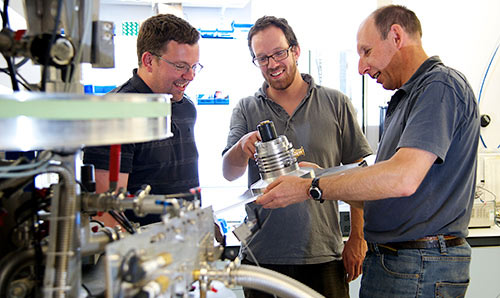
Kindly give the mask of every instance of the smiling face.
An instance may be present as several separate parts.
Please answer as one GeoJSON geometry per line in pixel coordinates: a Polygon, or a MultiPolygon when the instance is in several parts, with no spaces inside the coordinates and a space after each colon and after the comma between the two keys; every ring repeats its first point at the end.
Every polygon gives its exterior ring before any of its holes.
{"type": "Polygon", "coordinates": [[[401,67],[399,62],[397,53],[398,49],[393,41],[391,32],[385,40],[381,40],[381,36],[375,25],[373,18],[368,18],[361,26],[358,32],[357,39],[357,50],[360,58],[359,59],[358,70],[361,75],[367,74],[383,86],[386,90],[395,90],[402,86],[400,71],[401,67]]]}
{"type": "MultiPolygon", "coordinates": [[[[292,84],[297,74],[297,67],[296,62],[299,55],[299,50],[298,46],[294,46],[289,50],[287,58],[278,62],[276,62],[273,58],[269,58],[269,62],[267,66],[260,66],[261,72],[264,78],[271,88],[278,90],[285,90],[292,84]]],[[[269,26],[269,27],[256,33],[252,38],[252,50],[256,57],[270,56],[282,50],[286,50],[290,47],[282,30],[275,26],[269,26]]]]}
{"type": "MultiPolygon", "coordinates": [[[[151,56],[149,80],[146,82],[154,93],[165,93],[173,95],[171,101],[177,101],[181,100],[188,85],[195,77],[195,73],[191,68],[186,72],[178,70],[175,66],[166,62],[151,54],[151,56]]],[[[191,66],[199,62],[199,46],[197,43],[193,45],[185,44],[174,41],[168,41],[166,49],[163,53],[157,53],[164,59],[176,64],[186,64],[191,66]]]]}

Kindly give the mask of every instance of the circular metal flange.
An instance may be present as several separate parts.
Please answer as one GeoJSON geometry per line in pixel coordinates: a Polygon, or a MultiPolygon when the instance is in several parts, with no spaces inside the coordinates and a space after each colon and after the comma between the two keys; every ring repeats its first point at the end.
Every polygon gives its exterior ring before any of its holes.
{"type": "Polygon", "coordinates": [[[0,150],[29,151],[27,150],[73,149],[85,146],[93,146],[142,142],[171,137],[171,116],[170,95],[162,94],[139,94],[127,93],[107,94],[103,96],[99,96],[80,94],[20,92],[10,95],[0,95],[0,150]]]}

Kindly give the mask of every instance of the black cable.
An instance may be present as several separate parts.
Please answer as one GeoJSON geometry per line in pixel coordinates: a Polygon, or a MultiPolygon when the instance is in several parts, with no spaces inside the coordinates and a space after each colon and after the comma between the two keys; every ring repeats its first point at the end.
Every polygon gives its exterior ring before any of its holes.
{"type": "Polygon", "coordinates": [[[33,91],[30,85],[31,85],[23,76],[18,73],[20,72],[16,73],[16,74],[20,79],[21,77],[21,81],[20,82],[18,81],[25,89],[29,91],[33,91]]]}
{"type": "Polygon", "coordinates": [[[118,213],[113,210],[107,211],[127,232],[131,234],[135,234],[136,232],[136,231],[132,224],[127,218],[122,216],[118,213]]]}
{"type": "Polygon", "coordinates": [[[9,17],[8,16],[8,12],[9,0],[4,0],[4,4],[2,14],[2,20],[3,20],[2,24],[4,29],[10,27],[9,17]]]}
{"type": "MultiPolygon", "coordinates": [[[[20,62],[16,63],[14,63],[14,66],[16,70],[18,69],[29,61],[31,59],[24,57],[26,58],[23,58],[20,62]]],[[[3,72],[7,73],[8,69],[9,68],[0,68],[0,71],[4,71],[3,72]]]]}
{"type": "MultiPolygon", "coordinates": [[[[31,91],[33,90],[31,88],[29,82],[26,81],[24,77],[23,77],[18,73],[17,72],[17,77],[18,75],[21,79],[22,80],[17,82],[22,85],[26,90],[31,91]]],[[[10,76],[10,72],[6,68],[2,68],[1,70],[0,68],[0,72],[2,72],[10,76]]]]}
{"type": "MultiPolygon", "coordinates": [[[[10,73],[12,88],[15,91],[19,91],[19,86],[15,75],[16,71],[13,63],[12,62],[11,58],[4,54],[2,54],[6,61],[8,66],[8,69],[10,73]]],[[[3,29],[6,29],[10,27],[10,25],[8,13],[9,0],[4,0],[4,2],[2,16],[3,22],[2,20],[3,29]]]]}
{"type": "Polygon", "coordinates": [[[89,298],[91,298],[95,297],[91,292],[86,285],[82,283],[81,285],[85,290],[87,293],[89,298]]]}
{"type": "Polygon", "coordinates": [[[90,223],[95,223],[99,225],[99,226],[103,228],[105,227],[104,223],[98,220],[92,219],[91,218],[90,223]]]}
{"type": "Polygon", "coordinates": [[[10,75],[11,80],[12,88],[14,91],[19,91],[19,87],[18,82],[15,75],[16,71],[10,57],[4,54],[2,54],[6,61],[8,66],[8,68],[10,75]]]}
{"type": "Polygon", "coordinates": [[[133,224],[125,215],[124,213],[120,212],[115,212],[121,219],[123,223],[124,223],[129,227],[132,234],[137,232],[134,225],[133,224]]]}
{"type": "MultiPolygon", "coordinates": [[[[50,55],[50,51],[53,44],[54,44],[57,32],[59,25],[61,14],[63,1],[62,0],[58,0],[57,11],[54,27],[52,34],[47,51],[47,55],[50,55]]],[[[48,73],[49,61],[49,57],[45,57],[48,59],[45,59],[44,64],[42,67],[42,79],[40,89],[42,92],[46,91],[46,85],[48,73]]]]}

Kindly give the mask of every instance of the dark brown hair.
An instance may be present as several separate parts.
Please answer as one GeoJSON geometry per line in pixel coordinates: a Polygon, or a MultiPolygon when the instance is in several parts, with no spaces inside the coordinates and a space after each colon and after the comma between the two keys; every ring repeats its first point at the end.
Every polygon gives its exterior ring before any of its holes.
{"type": "Polygon", "coordinates": [[[404,6],[398,5],[389,5],[380,8],[376,10],[372,13],[376,26],[383,40],[386,39],[392,25],[397,24],[401,26],[408,34],[415,36],[417,33],[419,37],[422,37],[422,31],[420,22],[415,13],[404,6]]]}
{"type": "Polygon", "coordinates": [[[141,24],[137,40],[137,52],[139,65],[142,65],[141,57],[144,52],[150,52],[156,55],[161,55],[165,45],[170,41],[175,41],[179,43],[193,45],[197,43],[200,37],[199,32],[186,21],[183,19],[171,14],[161,14],[150,17],[141,24]]]}
{"type": "Polygon", "coordinates": [[[251,46],[251,42],[254,35],[259,32],[271,26],[274,26],[282,30],[287,40],[289,46],[297,46],[298,42],[295,33],[291,27],[288,23],[286,19],[282,18],[277,18],[273,16],[263,16],[256,21],[249,31],[248,36],[248,46],[250,50],[252,57],[255,57],[251,46]]]}

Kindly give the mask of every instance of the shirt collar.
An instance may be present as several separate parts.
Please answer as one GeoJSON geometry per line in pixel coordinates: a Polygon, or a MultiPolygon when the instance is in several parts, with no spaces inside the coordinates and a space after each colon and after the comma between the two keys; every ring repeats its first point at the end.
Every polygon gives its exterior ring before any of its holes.
{"type": "Polygon", "coordinates": [[[153,93],[153,91],[151,89],[143,80],[138,74],[138,69],[134,69],[133,71],[133,75],[131,83],[136,90],[141,93],[153,93]]]}
{"type": "MultiPolygon", "coordinates": [[[[138,74],[137,72],[138,72],[137,68],[133,70],[133,77],[131,82],[134,88],[140,93],[154,93],[151,89],[142,79],[138,74]]],[[[177,102],[171,101],[171,104],[179,104],[184,102],[187,97],[187,95],[183,93],[183,97],[178,101],[177,102]]]]}
{"type": "Polygon", "coordinates": [[[404,97],[413,87],[417,82],[421,75],[428,72],[433,68],[438,65],[444,65],[438,56],[432,56],[425,60],[422,64],[406,83],[397,90],[391,98],[390,103],[389,101],[387,112],[387,116],[390,116],[396,108],[399,103],[404,97]]]}
{"type": "Polygon", "coordinates": [[[419,77],[423,74],[428,72],[437,65],[444,65],[438,56],[432,56],[425,60],[422,64],[406,83],[401,87],[398,89],[406,92],[412,89],[414,84],[416,83],[419,77]]]}

